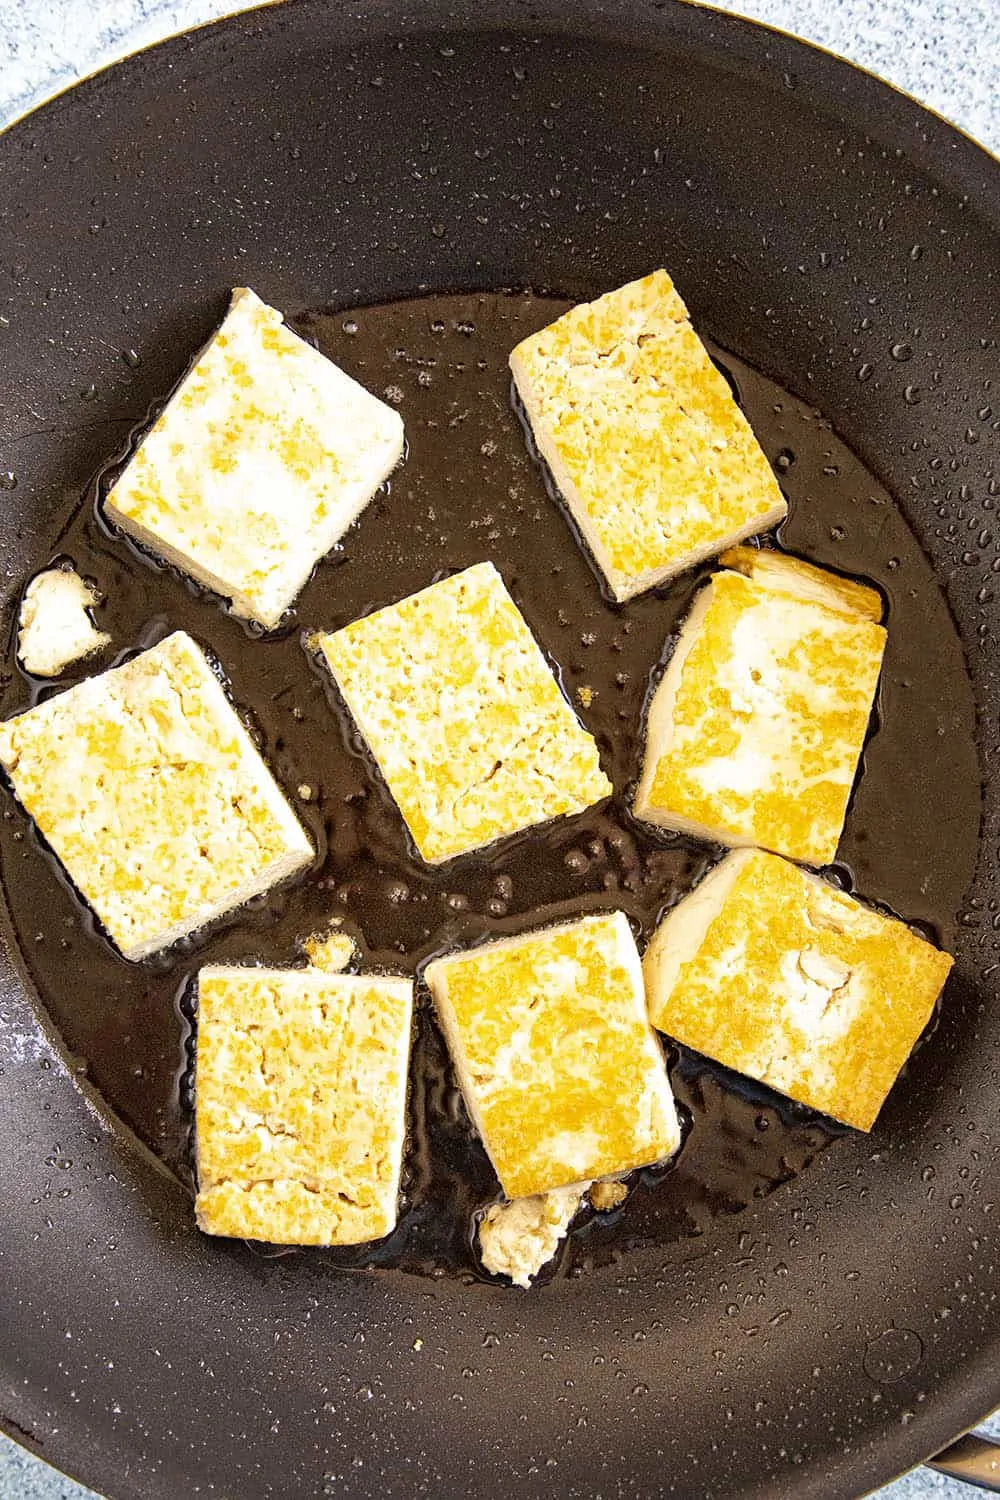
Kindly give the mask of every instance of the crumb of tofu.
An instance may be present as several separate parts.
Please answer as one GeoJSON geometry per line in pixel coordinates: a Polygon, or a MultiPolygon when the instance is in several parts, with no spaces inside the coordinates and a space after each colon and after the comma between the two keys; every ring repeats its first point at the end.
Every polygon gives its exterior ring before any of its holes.
{"type": "Polygon", "coordinates": [[[665,270],[660,270],[577,307],[522,341],[509,356],[512,374],[538,449],[617,601],[628,600],[751,535],[768,530],[784,517],[787,507],[770,466],[727,383],[691,326],[687,311],[665,270]]]}
{"type": "Polygon", "coordinates": [[[20,606],[18,637],[18,657],[24,669],[35,677],[56,677],[68,666],[95,653],[110,643],[112,637],[96,628],[88,612],[102,601],[98,591],[71,568],[52,568],[39,573],[28,584],[20,606]]]}
{"type": "Polygon", "coordinates": [[[591,1206],[597,1212],[610,1212],[623,1204],[628,1195],[628,1186],[624,1183],[613,1179],[600,1181],[592,1184],[588,1195],[591,1206]]]}
{"type": "Polygon", "coordinates": [[[591,915],[558,927],[534,931],[432,961],[425,974],[469,1110],[508,1199],[518,1199],[659,1161],[671,1155],[679,1143],[679,1125],[662,1054],[648,1020],[639,958],[627,918],[621,912],[591,915]]]}
{"type": "Polygon", "coordinates": [[[596,695],[595,689],[588,685],[581,685],[576,690],[576,697],[582,707],[586,709],[591,707],[596,695]]]}
{"type": "Polygon", "coordinates": [[[585,1185],[575,1185],[491,1206],[479,1224],[480,1257],[484,1267],[490,1274],[505,1276],[518,1286],[528,1290],[534,1277],[555,1255],[582,1203],[585,1185]]]}
{"type": "Polygon", "coordinates": [[[878,685],[887,632],[871,615],[882,603],[875,592],[795,559],[739,548],[740,571],[718,571],[697,596],[648,710],[642,772],[633,804],[636,817],[659,826],[732,846],[756,845],[809,864],[826,865],[836,855],[878,685]]]}
{"type": "Polygon", "coordinates": [[[357,958],[357,948],[353,938],[334,924],[325,934],[316,934],[306,939],[303,945],[310,967],[332,974],[344,972],[357,958]]]}
{"type": "Polygon", "coordinates": [[[301,870],[314,856],[311,844],[198,645],[179,631],[117,668],[87,679],[0,725],[0,759],[23,806],[124,957],[135,961],[172,944],[301,870]]]}
{"type": "Polygon", "coordinates": [[[579,722],[494,565],[483,562],[316,641],[425,861],[436,864],[537,824],[586,809],[614,790],[601,769],[596,743],[579,722]]]}
{"type": "Polygon", "coordinates": [[[954,961],[906,927],[781,858],[756,850],[739,850],[730,854],[662,920],[643,960],[650,1017],[656,1027],[684,1045],[857,1129],[870,1130],[892,1085],[927,1022],[954,961]]]}
{"type": "Polygon", "coordinates": [[[401,978],[332,975],[318,971],[209,967],[199,973],[196,1060],[197,1220],[203,1232],[285,1244],[346,1245],[381,1239],[395,1227],[406,1122],[406,1096],[412,1010],[412,983],[401,978]]]}
{"type": "Polygon", "coordinates": [[[402,457],[404,433],[400,416],[283,324],[282,315],[246,288],[236,288],[224,322],[209,341],[108,495],[104,508],[110,522],[214,592],[230,600],[233,613],[273,629],[296,598],[320,559],[334,547],[402,457]]]}

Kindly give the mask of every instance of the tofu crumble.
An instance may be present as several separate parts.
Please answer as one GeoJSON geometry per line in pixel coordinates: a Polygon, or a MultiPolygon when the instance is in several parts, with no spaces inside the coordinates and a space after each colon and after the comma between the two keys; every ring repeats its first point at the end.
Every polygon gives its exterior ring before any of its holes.
{"type": "Polygon", "coordinates": [[[327,932],[314,934],[304,941],[303,949],[310,967],[332,974],[342,973],[354,963],[358,956],[357,946],[352,936],[337,925],[331,925],[327,932]]]}
{"type": "Polygon", "coordinates": [[[597,1213],[609,1213],[620,1207],[628,1195],[626,1183],[610,1178],[587,1184],[576,1184],[531,1196],[491,1205],[481,1219],[478,1231],[480,1258],[485,1269],[495,1275],[505,1276],[522,1289],[529,1289],[535,1277],[556,1255],[574,1219],[586,1200],[597,1213]]]}
{"type": "Polygon", "coordinates": [[[249,288],[236,288],[225,321],[210,340],[106,498],[105,511],[110,522],[209,589],[230,600],[233,613],[274,629],[300,592],[318,561],[335,546],[400,460],[403,450],[403,422],[398,414],[284,325],[281,313],[265,304],[249,288]]]}
{"type": "Polygon", "coordinates": [[[588,916],[567,924],[506,939],[432,961],[426,968],[426,978],[469,1110],[508,1199],[527,1197],[660,1161],[671,1155],[680,1141],[679,1125],[661,1050],[648,1021],[640,962],[627,917],[619,912],[588,916]]]}
{"type": "Polygon", "coordinates": [[[536,444],[616,601],[629,600],[747,537],[770,529],[786,515],[787,507],[771,468],[727,383],[693,329],[686,308],[666,271],[658,270],[588,303],[579,305],[517,345],[509,358],[512,375],[536,444]]]}
{"type": "Polygon", "coordinates": [[[735,566],[715,574],[697,596],[648,709],[642,771],[634,801],[635,816],[655,825],[732,846],[759,846],[808,864],[823,865],[835,859],[875,697],[886,639],[879,595],[873,590],[784,555],[740,549],[730,556],[735,566]]]}
{"type": "Polygon", "coordinates": [[[643,962],[650,1017],[656,1027],[679,1042],[806,1105],[861,1130],[870,1130],[892,1085],[929,1019],[954,960],[895,919],[885,916],[783,859],[755,849],[731,852],[689,895],[668,913],[650,943],[643,962]]]}
{"type": "Polygon", "coordinates": [[[94,654],[110,643],[112,637],[96,627],[89,612],[101,602],[99,591],[71,568],[52,568],[37,574],[29,583],[24,593],[19,611],[17,652],[22,668],[32,675],[46,678],[60,675],[67,667],[94,654]]]}
{"type": "Polygon", "coordinates": [[[422,858],[432,864],[447,860],[529,827],[581,811],[608,796],[614,790],[601,769],[596,743],[580,724],[496,568],[489,562],[476,565],[315,641],[396,802],[422,858]]]}
{"type": "Polygon", "coordinates": [[[203,1232],[283,1244],[349,1245],[381,1239],[395,1227],[405,1137],[407,1084],[412,1011],[412,982],[399,978],[243,967],[207,967],[199,974],[196,1055],[197,1221],[203,1232]]]}
{"type": "Polygon", "coordinates": [[[313,857],[313,848],[198,645],[179,631],[123,665],[81,682],[0,725],[0,760],[18,798],[123,956],[133,962],[174,943],[301,870],[313,857]]]}
{"type": "Polygon", "coordinates": [[[481,1220],[478,1233],[481,1262],[490,1274],[506,1276],[517,1286],[527,1290],[543,1267],[553,1259],[583,1201],[584,1187],[573,1185],[533,1196],[491,1206],[481,1220]]]}

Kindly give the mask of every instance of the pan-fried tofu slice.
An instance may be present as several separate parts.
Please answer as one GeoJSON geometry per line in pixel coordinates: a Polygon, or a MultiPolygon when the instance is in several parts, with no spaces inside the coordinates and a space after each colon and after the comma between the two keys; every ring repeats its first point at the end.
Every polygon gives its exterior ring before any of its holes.
{"type": "Polygon", "coordinates": [[[647,1018],[640,961],[626,916],[621,912],[588,916],[568,924],[507,939],[431,962],[425,973],[466,1101],[508,1199],[522,1198],[669,1158],[679,1143],[679,1126],[661,1051],[647,1018]]]}
{"type": "Polygon", "coordinates": [[[88,612],[101,601],[95,588],[71,568],[52,568],[37,574],[28,584],[21,603],[18,625],[18,657],[26,671],[38,677],[56,677],[68,666],[98,651],[110,643],[110,635],[97,630],[88,612]]]}
{"type": "Polygon", "coordinates": [[[574,715],[535,640],[491,562],[474,566],[332,634],[314,638],[400,809],[421,856],[430,863],[447,860],[528,827],[583,810],[609,795],[613,788],[601,770],[596,744],[574,715]]]}
{"type": "Polygon", "coordinates": [[[17,796],[125,958],[136,961],[188,935],[302,869],[313,857],[312,847],[199,647],[180,631],[121,666],[83,682],[0,725],[0,758],[17,796]]]}
{"type": "Polygon", "coordinates": [[[196,1057],[197,1219],[204,1232],[285,1244],[348,1245],[382,1238],[395,1227],[404,1144],[413,983],[403,978],[331,975],[318,970],[208,967],[199,973],[196,1057]]]}
{"type": "Polygon", "coordinates": [[[401,416],[283,325],[282,316],[247,288],[236,288],[225,320],[197,359],[108,496],[105,509],[109,521],[208,588],[231,600],[232,612],[273,629],[304,586],[317,562],[337,543],[398,462],[404,448],[401,416]]]}
{"type": "Polygon", "coordinates": [[[752,849],[731,852],[660,924],[643,960],[650,1017],[656,1027],[687,1046],[798,1101],[861,1130],[870,1129],[896,1077],[930,1017],[954,960],[904,926],[776,856],[752,849]]]}
{"type": "Polygon", "coordinates": [[[732,846],[756,845],[816,866],[830,862],[836,854],[876,692],[887,633],[877,621],[882,602],[875,591],[794,559],[742,549],[736,559],[742,569],[717,572],[697,597],[649,707],[643,768],[634,803],[635,816],[656,825],[732,846]]]}
{"type": "Polygon", "coordinates": [[[686,308],[665,271],[659,270],[587,304],[578,305],[547,327],[523,340],[509,356],[513,378],[539,451],[617,601],[630,599],[747,537],[768,530],[784,517],[787,507],[766,458],[726,382],[692,328],[686,308]]]}

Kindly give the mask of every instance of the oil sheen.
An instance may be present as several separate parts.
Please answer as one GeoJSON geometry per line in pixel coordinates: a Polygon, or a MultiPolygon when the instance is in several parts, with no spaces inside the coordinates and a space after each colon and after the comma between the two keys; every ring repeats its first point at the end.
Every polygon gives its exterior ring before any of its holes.
{"type": "MultiPolygon", "coordinates": [[[[99,501],[120,466],[120,454],[56,528],[36,568],[67,557],[107,595],[99,617],[123,655],[182,628],[215,654],[257,742],[315,839],[319,858],[303,878],[189,942],[138,966],[119,959],[9,796],[0,826],[2,877],[24,967],[70,1055],[121,1120],[190,1188],[194,976],[203,963],[299,963],[301,939],[339,917],[360,940],[365,963],[412,974],[434,953],[595,909],[623,908],[643,945],[660,917],[720,856],[722,850],[644,828],[629,816],[630,791],[638,774],[643,705],[707,567],[622,607],[611,602],[528,445],[511,397],[507,357],[515,342],[564,311],[566,302],[523,292],[434,296],[290,319],[293,327],[404,415],[406,460],[306,587],[284,628],[259,636],[226,613],[224,605],[107,530],[99,501]],[[432,869],[418,860],[396,809],[330,684],[302,649],[303,633],[339,626],[487,557],[495,562],[599,750],[617,791],[610,804],[432,869]]],[[[833,879],[947,942],[976,855],[980,802],[972,700],[962,652],[942,591],[900,509],[817,412],[730,354],[713,348],[777,473],[791,506],[778,543],[792,552],[875,583],[886,597],[889,643],[877,706],[833,879]]],[[[684,1146],[669,1165],[636,1174],[624,1208],[582,1221],[553,1274],[577,1274],[640,1246],[708,1232],[715,1216],[739,1210],[801,1171],[844,1132],[827,1120],[669,1044],[671,1078],[685,1124],[684,1146]]],[[[395,1267],[422,1274],[480,1276],[473,1250],[476,1213],[499,1196],[495,1175],[470,1125],[424,990],[419,986],[409,1106],[409,1136],[399,1227],[376,1248],[306,1253],[319,1264],[395,1267]]],[[[4,716],[65,685],[39,687],[17,671],[10,642],[4,716]]]]}

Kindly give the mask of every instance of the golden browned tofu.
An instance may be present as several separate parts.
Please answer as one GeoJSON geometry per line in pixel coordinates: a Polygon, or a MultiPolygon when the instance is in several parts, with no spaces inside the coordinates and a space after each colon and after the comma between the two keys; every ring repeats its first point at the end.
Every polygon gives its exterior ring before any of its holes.
{"type": "Polygon", "coordinates": [[[660,270],[574,309],[520,343],[510,355],[511,370],[537,445],[616,600],[628,600],[744,538],[771,528],[785,516],[787,507],[769,465],[747,421],[689,321],[687,310],[665,271],[660,270]]]}
{"type": "Polygon", "coordinates": [[[123,665],[83,682],[0,725],[0,763],[8,771],[15,793],[124,957],[135,961],[173,943],[302,869],[312,858],[313,848],[197,644],[179,631],[123,665]]]}
{"type": "Polygon", "coordinates": [[[367,742],[424,860],[444,861],[528,827],[584,809],[609,795],[613,788],[601,770],[596,744],[574,715],[535,640],[492,564],[483,562],[332,634],[315,638],[344,699],[367,742]]]}
{"type": "Polygon", "coordinates": [[[527,1197],[667,1158],[679,1144],[679,1126],[660,1048],[647,1019],[640,962],[627,918],[621,912],[590,916],[555,928],[533,932],[433,961],[425,973],[468,1106],[508,1199],[527,1197]]]}
{"type": "Polygon", "coordinates": [[[737,546],[727,550],[719,559],[721,565],[744,575],[760,586],[820,604],[850,616],[880,623],[884,610],[882,598],[876,589],[785,553],[755,546],[737,546]]]}
{"type": "Polygon", "coordinates": [[[302,971],[209,967],[199,974],[196,1067],[197,1219],[204,1232],[285,1244],[344,1245],[380,1239],[395,1227],[403,1147],[412,1003],[411,981],[380,976],[340,976],[312,969],[302,971]]]}
{"type": "Polygon", "coordinates": [[[802,1103],[862,1130],[870,1129],[896,1077],[928,1021],[953,961],[896,919],[885,916],[778,857],[753,849],[730,853],[693,892],[668,913],[650,944],[643,962],[650,1016],[655,1026],[683,1044],[802,1103]]]}
{"type": "Polygon", "coordinates": [[[872,615],[882,605],[876,592],[777,553],[759,553],[760,561],[746,562],[748,550],[740,549],[742,570],[717,572],[697,597],[648,710],[643,768],[634,803],[635,816],[658,826],[734,846],[756,845],[813,865],[827,864],[836,854],[876,692],[887,633],[872,615]]]}
{"type": "Polygon", "coordinates": [[[225,320],[202,352],[111,491],[105,504],[109,520],[207,587],[231,600],[233,613],[274,628],[306,582],[317,561],[335,545],[401,458],[404,438],[401,416],[282,324],[282,315],[246,288],[236,288],[225,320]]]}

